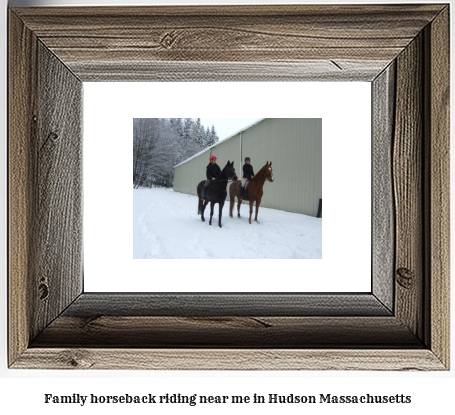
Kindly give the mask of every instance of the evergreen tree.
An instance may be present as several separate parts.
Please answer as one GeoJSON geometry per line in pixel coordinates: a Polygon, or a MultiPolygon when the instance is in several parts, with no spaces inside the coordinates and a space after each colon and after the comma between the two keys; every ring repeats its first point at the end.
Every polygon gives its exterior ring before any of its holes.
{"type": "Polygon", "coordinates": [[[197,120],[194,127],[194,134],[195,140],[198,144],[203,145],[204,145],[204,139],[205,134],[204,127],[202,126],[200,118],[197,118],[197,120]]]}
{"type": "Polygon", "coordinates": [[[185,118],[183,128],[183,139],[188,141],[191,140],[192,132],[192,126],[193,122],[191,118],[185,118]]]}
{"type": "Polygon", "coordinates": [[[207,127],[205,133],[204,139],[204,143],[205,147],[210,147],[211,145],[211,135],[209,127],[207,127]]]}
{"type": "Polygon", "coordinates": [[[213,126],[212,124],[211,135],[211,140],[213,143],[214,144],[218,142],[219,140],[219,139],[215,130],[214,124],[213,126]]]}

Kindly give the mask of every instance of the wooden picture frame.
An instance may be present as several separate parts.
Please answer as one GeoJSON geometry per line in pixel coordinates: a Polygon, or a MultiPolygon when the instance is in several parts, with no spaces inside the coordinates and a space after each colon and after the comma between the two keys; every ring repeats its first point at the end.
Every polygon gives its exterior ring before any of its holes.
{"type": "Polygon", "coordinates": [[[9,368],[90,369],[150,369],[449,370],[449,4],[402,5],[332,5],[258,6],[14,8],[9,10],[9,358],[9,368]],[[82,196],[82,81],[283,81],[336,80],[372,82],[373,109],[372,256],[372,292],[351,294],[292,293],[288,294],[215,294],[179,293],[119,294],[85,293],[83,287],[82,196]]]}

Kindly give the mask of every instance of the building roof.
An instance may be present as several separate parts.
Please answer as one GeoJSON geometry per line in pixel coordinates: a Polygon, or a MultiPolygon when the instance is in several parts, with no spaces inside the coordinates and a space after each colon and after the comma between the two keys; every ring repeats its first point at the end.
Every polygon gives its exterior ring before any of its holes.
{"type": "Polygon", "coordinates": [[[209,147],[208,147],[201,151],[195,154],[189,158],[174,166],[174,168],[181,165],[198,156],[211,149],[224,142],[249,129],[256,125],[266,119],[264,118],[261,119],[241,129],[235,133],[227,137],[213,145],[209,147]]]}

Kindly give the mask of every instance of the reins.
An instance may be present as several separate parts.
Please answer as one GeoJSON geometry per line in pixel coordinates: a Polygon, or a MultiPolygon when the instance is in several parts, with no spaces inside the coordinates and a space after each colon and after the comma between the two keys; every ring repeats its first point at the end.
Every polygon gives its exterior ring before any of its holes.
{"type": "MultiPolygon", "coordinates": [[[[227,179],[221,179],[215,178],[215,181],[227,181],[231,180],[233,181],[232,177],[228,177],[227,179]]],[[[219,177],[223,174],[224,170],[223,168],[223,170],[218,177],[219,177]]]]}
{"type": "MultiPolygon", "coordinates": [[[[215,181],[229,181],[229,180],[233,181],[232,177],[231,177],[227,179],[223,179],[217,180],[219,179],[215,178],[215,181]]],[[[190,189],[190,193],[194,191],[195,190],[197,190],[197,187],[195,188],[191,190],[190,189]]],[[[191,194],[188,195],[191,196],[191,194]]],[[[221,173],[220,174],[221,176],[221,173]]]]}
{"type": "Polygon", "coordinates": [[[229,179],[225,179],[221,180],[215,179],[215,181],[229,181],[229,180],[233,181],[233,179],[231,178],[227,178],[229,179]]]}

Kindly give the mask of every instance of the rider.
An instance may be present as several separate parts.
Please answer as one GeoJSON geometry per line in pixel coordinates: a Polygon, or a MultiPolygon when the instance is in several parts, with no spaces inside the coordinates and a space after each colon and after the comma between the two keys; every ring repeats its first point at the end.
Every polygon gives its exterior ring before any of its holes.
{"type": "Polygon", "coordinates": [[[210,161],[206,169],[206,174],[207,180],[203,188],[202,197],[202,199],[205,199],[208,187],[211,182],[212,181],[216,179],[221,172],[220,168],[216,163],[217,158],[214,154],[210,156],[210,161]]]}
{"type": "Polygon", "coordinates": [[[254,175],[253,167],[250,163],[250,158],[246,156],[245,160],[245,164],[243,166],[243,176],[241,182],[240,195],[240,199],[243,199],[243,193],[245,186],[246,181],[251,179],[254,175]]]}

